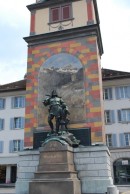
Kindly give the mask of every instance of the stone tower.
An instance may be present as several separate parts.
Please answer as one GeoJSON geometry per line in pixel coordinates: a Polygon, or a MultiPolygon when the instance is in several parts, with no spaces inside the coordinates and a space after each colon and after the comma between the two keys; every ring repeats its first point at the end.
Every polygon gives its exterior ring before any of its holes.
{"type": "Polygon", "coordinates": [[[64,100],[67,104],[71,113],[70,118],[70,128],[82,128],[91,127],[91,135],[93,143],[100,142],[104,142],[104,124],[102,104],[103,103],[102,96],[102,83],[100,61],[101,56],[103,53],[103,49],[99,23],[98,9],[96,0],[37,0],[36,3],[27,6],[31,14],[30,35],[24,38],[28,45],[27,79],[26,111],[25,134],[25,147],[33,147],[33,131],[39,129],[46,130],[48,129],[47,118],[47,110],[42,107],[42,100],[46,94],[50,94],[52,89],[56,89],[58,93],[64,100]]]}

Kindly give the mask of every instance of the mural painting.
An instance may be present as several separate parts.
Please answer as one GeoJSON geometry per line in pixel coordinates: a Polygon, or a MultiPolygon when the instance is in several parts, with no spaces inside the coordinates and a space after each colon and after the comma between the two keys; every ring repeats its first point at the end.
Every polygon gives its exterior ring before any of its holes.
{"type": "Polygon", "coordinates": [[[66,53],[62,53],[60,54],[54,55],[48,59],[47,59],[45,63],[41,66],[38,79],[38,126],[40,127],[47,126],[48,124],[47,120],[48,114],[48,110],[47,108],[43,108],[43,106],[42,102],[46,95],[50,95],[52,90],[56,90],[59,96],[61,96],[68,106],[71,113],[70,116],[70,123],[80,123],[85,121],[85,98],[83,80],[84,76],[83,75],[83,67],[80,61],[74,56],[66,53]]]}

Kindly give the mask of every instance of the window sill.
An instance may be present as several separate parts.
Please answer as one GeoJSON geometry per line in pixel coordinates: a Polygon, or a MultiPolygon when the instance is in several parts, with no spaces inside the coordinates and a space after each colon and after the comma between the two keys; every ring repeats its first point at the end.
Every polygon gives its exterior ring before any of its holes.
{"type": "Polygon", "coordinates": [[[130,98],[126,97],[128,98],[116,98],[116,100],[130,100],[130,98]]]}
{"type": "Polygon", "coordinates": [[[59,23],[63,22],[70,21],[74,20],[74,18],[68,18],[70,19],[56,21],[54,22],[49,22],[48,25],[56,24],[59,23]]]}
{"type": "Polygon", "coordinates": [[[115,123],[113,123],[105,123],[105,125],[111,125],[115,123]]]}
{"type": "Polygon", "coordinates": [[[13,128],[15,129],[11,129],[14,130],[21,130],[25,128],[13,128]]]}
{"type": "Polygon", "coordinates": [[[122,124],[130,124],[130,121],[122,122],[122,121],[118,123],[122,124]]]}
{"type": "Polygon", "coordinates": [[[102,99],[105,101],[110,101],[115,99],[102,99]]]}
{"type": "Polygon", "coordinates": [[[12,109],[17,109],[24,108],[26,107],[12,107],[12,109]]]}

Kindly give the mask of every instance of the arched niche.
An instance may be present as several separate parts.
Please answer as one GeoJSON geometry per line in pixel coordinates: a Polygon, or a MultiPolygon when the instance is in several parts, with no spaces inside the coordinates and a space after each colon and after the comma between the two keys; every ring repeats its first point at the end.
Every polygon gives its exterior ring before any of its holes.
{"type": "Polygon", "coordinates": [[[46,60],[40,69],[38,79],[38,123],[39,127],[45,126],[48,125],[47,119],[48,115],[48,110],[47,108],[43,106],[42,101],[45,97],[47,95],[51,94],[51,91],[55,89],[57,92],[59,96],[61,96],[68,106],[69,107],[70,115],[70,123],[80,123],[84,121],[85,119],[85,100],[83,76],[83,67],[79,59],[72,55],[65,53],[61,53],[52,56],[46,60]]]}

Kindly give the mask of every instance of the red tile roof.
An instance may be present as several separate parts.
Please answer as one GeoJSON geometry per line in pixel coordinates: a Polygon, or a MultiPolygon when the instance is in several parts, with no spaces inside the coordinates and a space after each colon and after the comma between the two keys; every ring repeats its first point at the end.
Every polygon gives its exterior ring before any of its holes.
{"type": "Polygon", "coordinates": [[[21,90],[26,90],[26,79],[22,80],[10,83],[2,85],[0,85],[0,92],[14,91],[21,90]]]}
{"type": "Polygon", "coordinates": [[[106,69],[102,68],[102,79],[103,81],[107,80],[120,79],[130,78],[130,72],[117,71],[117,70],[106,69]]]}

